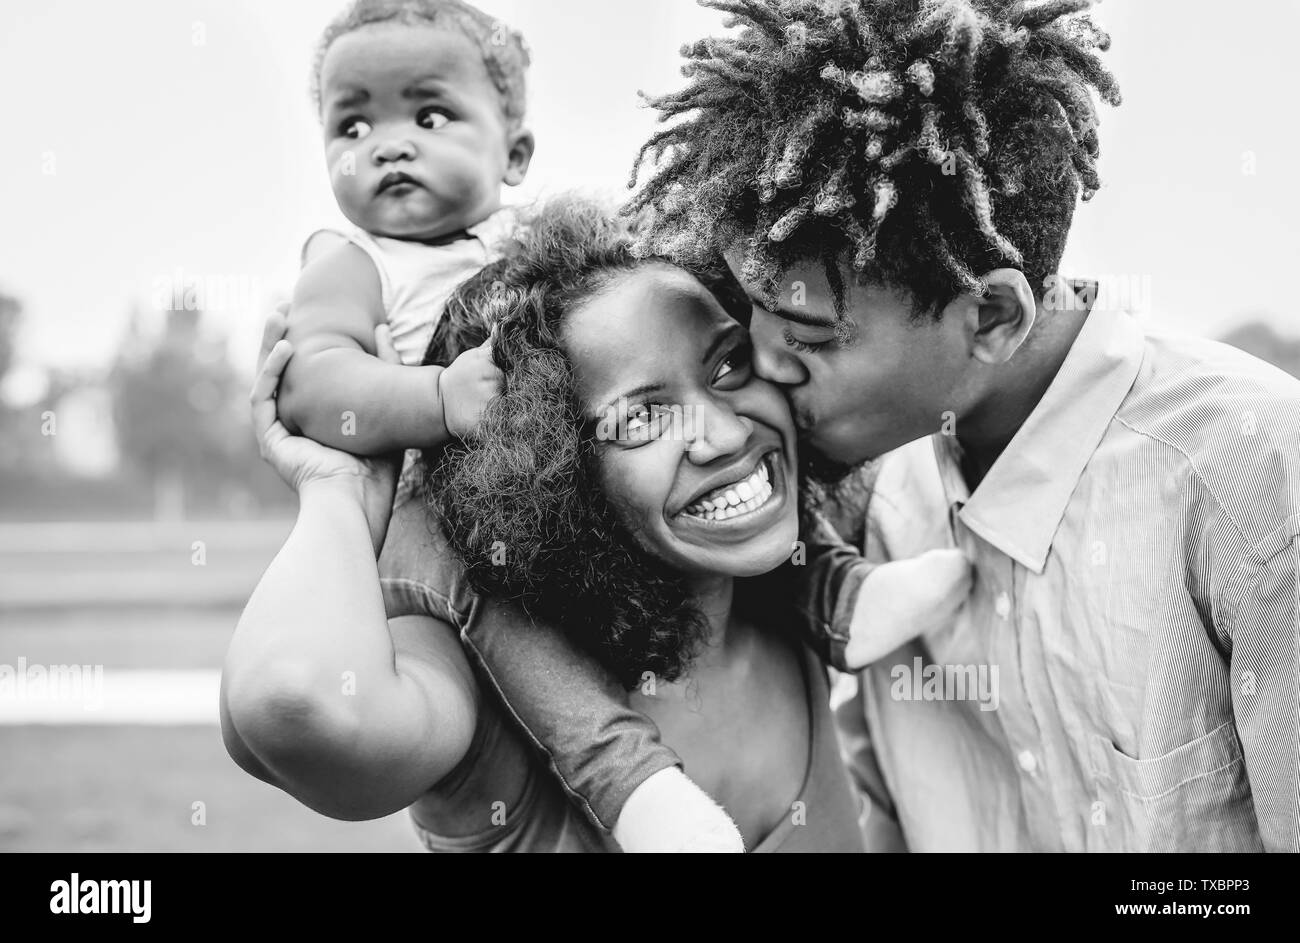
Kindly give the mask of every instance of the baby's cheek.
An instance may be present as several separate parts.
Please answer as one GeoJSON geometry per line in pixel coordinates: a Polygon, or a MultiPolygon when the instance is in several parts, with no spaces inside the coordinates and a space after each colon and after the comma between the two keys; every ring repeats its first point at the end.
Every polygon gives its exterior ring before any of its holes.
{"type": "Polygon", "coordinates": [[[354,173],[349,173],[347,166],[340,161],[331,167],[331,184],[336,200],[345,213],[350,217],[361,212],[365,204],[365,200],[361,198],[359,180],[358,176],[354,173]]]}
{"type": "Polygon", "coordinates": [[[500,183],[492,178],[492,161],[480,150],[466,145],[452,146],[434,156],[431,162],[434,175],[442,184],[441,189],[449,196],[458,196],[464,203],[476,203],[500,183]]]}

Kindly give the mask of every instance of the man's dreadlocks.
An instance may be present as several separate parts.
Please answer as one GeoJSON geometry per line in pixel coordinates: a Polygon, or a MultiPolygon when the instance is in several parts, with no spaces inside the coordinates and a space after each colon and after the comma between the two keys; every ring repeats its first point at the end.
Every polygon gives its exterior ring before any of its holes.
{"type": "Polygon", "coordinates": [[[653,172],[628,209],[652,211],[651,249],[702,266],[730,248],[743,252],[742,277],[774,302],[788,268],[807,260],[823,262],[840,310],[844,302],[843,272],[909,292],[916,313],[936,312],[962,292],[987,293],[979,274],[1004,265],[1021,269],[1032,285],[1043,285],[1059,264],[1077,198],[1089,199],[1099,187],[1097,117],[1089,86],[1113,106],[1121,101],[1117,84],[1093,51],[1109,48],[1109,37],[1084,14],[1094,0],[700,0],[701,5],[726,12],[739,33],[685,45],[687,86],[679,93],[647,98],[664,122],[683,116],[646,142],[632,174],[651,164],[653,172]]]}

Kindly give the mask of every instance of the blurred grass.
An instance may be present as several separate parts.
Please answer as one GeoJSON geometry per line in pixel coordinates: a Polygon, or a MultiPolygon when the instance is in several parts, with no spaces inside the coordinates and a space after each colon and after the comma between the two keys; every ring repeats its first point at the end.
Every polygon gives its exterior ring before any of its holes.
{"type": "MultiPolygon", "coordinates": [[[[371,823],[341,823],[312,812],[287,795],[247,775],[227,756],[216,724],[202,726],[0,726],[0,851],[414,851],[420,848],[405,812],[371,823]],[[190,824],[195,801],[206,803],[206,826],[190,824]]],[[[0,524],[0,663],[103,665],[107,669],[219,669],[242,605],[289,529],[290,521],[279,521],[94,524],[0,524]],[[204,541],[204,566],[194,565],[192,544],[204,541]]]]}
{"type": "Polygon", "coordinates": [[[292,526],[288,519],[239,522],[215,521],[32,524],[0,523],[0,620],[13,610],[58,608],[72,606],[153,606],[192,609],[213,606],[241,607],[292,526]]]}
{"type": "Polygon", "coordinates": [[[334,821],[309,810],[285,794],[245,774],[227,756],[217,727],[80,727],[0,727],[0,851],[255,851],[388,852],[421,850],[405,812],[372,822],[354,823],[334,821]],[[192,825],[193,802],[205,803],[206,825],[192,825]]]}

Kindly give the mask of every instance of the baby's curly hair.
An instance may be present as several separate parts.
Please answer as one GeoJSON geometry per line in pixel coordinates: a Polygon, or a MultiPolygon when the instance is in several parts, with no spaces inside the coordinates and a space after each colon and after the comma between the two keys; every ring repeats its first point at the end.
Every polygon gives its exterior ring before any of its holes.
{"type": "Polygon", "coordinates": [[[320,111],[320,79],[322,66],[328,50],[339,37],[372,24],[394,22],[409,25],[430,25],[456,29],[478,46],[488,73],[500,96],[504,115],[512,130],[522,124],[526,108],[526,71],[530,63],[530,55],[521,34],[463,0],[354,0],[328,25],[318,44],[313,63],[311,90],[314,106],[320,111]]]}
{"type": "Polygon", "coordinates": [[[689,83],[677,94],[646,98],[664,121],[684,116],[645,143],[634,166],[632,186],[647,165],[652,172],[629,208],[654,210],[657,219],[648,250],[697,261],[734,247],[744,251],[742,277],[774,303],[786,272],[797,263],[820,262],[825,268],[839,313],[843,314],[845,269],[861,280],[904,290],[910,295],[915,316],[934,315],[961,293],[987,294],[979,275],[1002,265],[1019,268],[1033,286],[1044,286],[1059,264],[1078,197],[1087,200],[1099,189],[1097,115],[1089,87],[1112,106],[1120,103],[1119,87],[1093,51],[1108,49],[1110,38],[1083,14],[1093,0],[699,0],[702,5],[726,12],[740,33],[683,46],[689,83]]]}
{"type": "Polygon", "coordinates": [[[531,616],[554,624],[631,689],[648,670],[667,682],[679,678],[704,635],[704,621],[694,606],[684,577],[651,556],[624,525],[600,486],[595,424],[586,419],[576,394],[573,372],[561,342],[565,314],[621,276],[643,265],[669,263],[638,258],[632,252],[634,224],[588,200],[571,196],[553,199],[526,224],[500,258],[456,289],[434,333],[424,362],[446,366],[462,351],[481,344],[495,324],[494,359],[506,376],[504,393],[490,404],[475,442],[454,442],[424,458],[424,493],[450,544],[464,562],[470,582],[479,593],[520,601],[531,616]]]}

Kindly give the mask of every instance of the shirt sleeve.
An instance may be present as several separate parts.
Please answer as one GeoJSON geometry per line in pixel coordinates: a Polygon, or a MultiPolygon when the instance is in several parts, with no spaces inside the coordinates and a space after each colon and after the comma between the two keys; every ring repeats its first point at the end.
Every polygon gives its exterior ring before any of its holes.
{"type": "Polygon", "coordinates": [[[1300,537],[1294,535],[1262,564],[1253,564],[1227,587],[1233,710],[1242,746],[1262,843],[1267,851],[1300,852],[1300,609],[1297,574],[1300,569],[1300,537]]]}
{"type": "Polygon", "coordinates": [[[845,653],[849,641],[852,619],[862,582],[879,564],[868,561],[860,551],[843,540],[829,522],[819,515],[812,515],[802,536],[806,559],[801,573],[796,559],[794,594],[796,627],[809,639],[812,648],[825,661],[841,671],[846,670],[845,653]]]}
{"type": "Polygon", "coordinates": [[[385,542],[378,561],[380,582],[388,618],[415,615],[433,616],[461,630],[475,601],[462,566],[437,528],[433,526],[422,503],[411,494],[396,500],[385,542]]]}
{"type": "Polygon", "coordinates": [[[626,692],[596,660],[577,649],[559,629],[533,621],[518,604],[478,596],[469,584],[462,565],[419,501],[398,501],[380,562],[381,583],[389,617],[414,614],[433,615],[455,626],[486,690],[493,691],[505,712],[543,757],[574,805],[596,826],[611,831],[630,793],[654,773],[682,763],[676,753],[660,742],[658,726],[628,704],[626,692]]]}
{"type": "Polygon", "coordinates": [[[463,641],[485,679],[524,734],[541,753],[572,802],[596,827],[611,831],[631,793],[655,772],[682,764],[675,752],[661,743],[658,727],[651,719],[630,707],[625,690],[595,659],[577,649],[562,631],[533,621],[518,605],[484,597],[475,604],[462,632],[463,641]]]}

